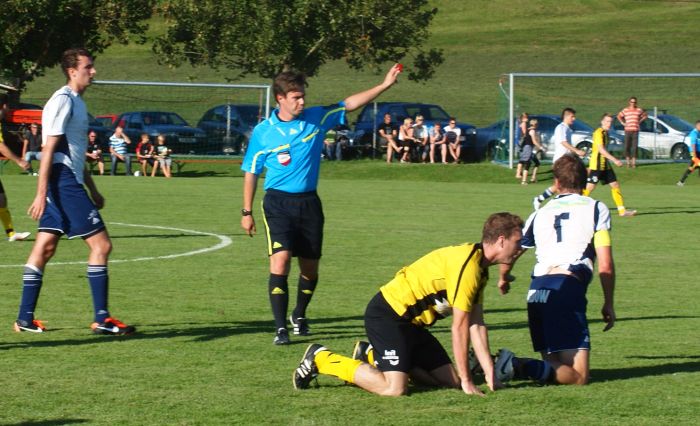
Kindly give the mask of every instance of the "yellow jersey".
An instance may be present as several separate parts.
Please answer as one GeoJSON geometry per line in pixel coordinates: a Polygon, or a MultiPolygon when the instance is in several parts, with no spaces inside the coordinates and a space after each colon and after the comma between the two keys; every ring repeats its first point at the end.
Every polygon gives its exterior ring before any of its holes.
{"type": "Polygon", "coordinates": [[[488,279],[488,269],[480,265],[483,255],[481,244],[467,244],[440,248],[424,256],[409,266],[402,268],[389,283],[383,286],[380,290],[386,301],[399,316],[419,326],[430,326],[436,321],[452,314],[452,308],[455,307],[465,312],[470,312],[475,304],[483,304],[483,291],[488,279]]]}
{"type": "Polygon", "coordinates": [[[589,163],[589,169],[601,171],[610,169],[608,161],[600,152],[600,146],[606,149],[609,141],[608,133],[602,128],[597,128],[593,134],[593,141],[589,163]]]}

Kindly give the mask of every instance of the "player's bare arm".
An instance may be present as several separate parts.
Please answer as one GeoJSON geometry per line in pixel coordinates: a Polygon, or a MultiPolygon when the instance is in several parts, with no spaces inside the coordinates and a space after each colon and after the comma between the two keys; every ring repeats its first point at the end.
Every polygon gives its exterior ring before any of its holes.
{"type": "Polygon", "coordinates": [[[63,135],[57,135],[55,136],[48,136],[44,147],[42,150],[42,154],[40,162],[39,173],[35,198],[29,208],[27,213],[35,220],[39,220],[43,215],[46,205],[46,199],[48,188],[48,183],[51,171],[51,167],[53,162],[53,155],[60,140],[63,135]]]}
{"type": "Polygon", "coordinates": [[[483,305],[479,304],[475,304],[469,314],[470,332],[470,337],[475,354],[483,370],[487,384],[490,390],[493,391],[503,388],[503,384],[496,378],[493,361],[491,357],[488,336],[488,331],[484,322],[483,311],[483,305]]]}
{"type": "Polygon", "coordinates": [[[606,325],[603,331],[608,331],[614,326],[616,318],[614,307],[614,299],[615,277],[614,263],[612,253],[612,249],[610,245],[596,247],[596,251],[599,276],[602,288],[604,299],[604,303],[601,312],[606,325]]]}
{"type": "Polygon", "coordinates": [[[87,169],[84,169],[84,174],[83,172],[85,186],[87,187],[90,194],[90,196],[94,203],[97,209],[103,209],[105,202],[104,198],[98,190],[90,173],[87,169]]]}
{"type": "Polygon", "coordinates": [[[401,71],[399,64],[395,64],[386,75],[382,83],[370,89],[355,94],[348,97],[344,100],[346,111],[353,111],[365,105],[370,102],[393,85],[396,81],[397,76],[401,71]]]}
{"type": "Polygon", "coordinates": [[[29,163],[22,158],[17,157],[12,150],[7,147],[4,143],[0,142],[0,154],[11,160],[17,164],[21,168],[26,171],[29,167],[29,163]]]}
{"type": "Polygon", "coordinates": [[[457,308],[453,308],[453,320],[451,329],[453,352],[455,360],[455,364],[460,381],[462,390],[466,393],[472,395],[477,395],[484,396],[483,392],[475,385],[472,379],[468,364],[469,330],[470,325],[469,320],[469,314],[457,308]]]}
{"type": "Polygon", "coordinates": [[[244,177],[243,200],[243,209],[252,213],[241,216],[241,226],[251,238],[256,232],[255,221],[252,212],[252,206],[257,186],[258,175],[246,171],[244,177]]]}

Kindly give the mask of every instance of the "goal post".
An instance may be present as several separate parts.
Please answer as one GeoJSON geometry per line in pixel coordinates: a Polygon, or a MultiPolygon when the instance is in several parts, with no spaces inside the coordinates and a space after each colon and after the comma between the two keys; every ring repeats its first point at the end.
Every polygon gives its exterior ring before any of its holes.
{"type": "MultiPolygon", "coordinates": [[[[653,119],[654,133],[662,131],[657,126],[658,113],[668,113],[694,123],[700,116],[697,106],[697,89],[700,73],[537,73],[513,72],[504,75],[499,82],[501,86],[507,80],[507,90],[501,87],[501,94],[507,101],[507,117],[500,117],[510,123],[516,123],[517,116],[522,112],[559,114],[564,107],[571,107],[577,110],[577,119],[582,119],[589,123],[591,127],[596,128],[601,114],[605,112],[616,114],[626,105],[630,96],[638,97],[641,105],[653,119]]],[[[513,168],[516,145],[516,125],[504,125],[508,167],[513,168]]],[[[668,156],[667,152],[653,149],[651,154],[654,158],[668,156]]]]}

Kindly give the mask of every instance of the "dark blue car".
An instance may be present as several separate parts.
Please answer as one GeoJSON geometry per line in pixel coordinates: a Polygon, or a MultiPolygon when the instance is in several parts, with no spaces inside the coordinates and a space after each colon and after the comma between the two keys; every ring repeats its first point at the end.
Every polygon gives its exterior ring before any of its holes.
{"type": "Polygon", "coordinates": [[[116,125],[121,126],[132,142],[128,149],[132,153],[143,132],[150,135],[152,143],[156,144],[156,138],[160,133],[166,137],[166,145],[176,154],[208,154],[221,153],[221,147],[208,145],[206,133],[200,129],[192,127],[180,116],[173,112],[150,111],[124,112],[116,119],[116,125]]]}
{"type": "Polygon", "coordinates": [[[209,143],[219,143],[222,147],[222,152],[226,154],[244,154],[253,129],[261,120],[265,118],[265,108],[259,105],[246,104],[242,105],[230,104],[224,104],[212,108],[205,112],[199,121],[197,127],[205,132],[209,140],[209,143]]]}

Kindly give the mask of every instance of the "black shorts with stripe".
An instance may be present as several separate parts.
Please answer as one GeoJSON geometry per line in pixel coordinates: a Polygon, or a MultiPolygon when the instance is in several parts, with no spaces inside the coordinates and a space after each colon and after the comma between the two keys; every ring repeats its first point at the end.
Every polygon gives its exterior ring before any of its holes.
{"type": "Polygon", "coordinates": [[[322,254],[322,249],[324,218],[322,206],[320,199],[315,191],[296,194],[275,190],[268,190],[263,198],[262,207],[265,224],[267,231],[268,256],[280,251],[291,251],[292,255],[308,259],[319,259],[322,254]]]}
{"type": "Polygon", "coordinates": [[[616,175],[612,169],[608,169],[604,170],[590,170],[587,180],[587,182],[592,184],[596,184],[600,183],[604,185],[618,181],[617,180],[616,175]]]}
{"type": "Polygon", "coordinates": [[[385,299],[381,292],[378,292],[368,304],[364,317],[367,336],[374,349],[375,366],[381,371],[397,371],[408,373],[415,368],[420,368],[428,372],[451,363],[450,357],[437,339],[426,328],[418,326],[399,316],[391,307],[385,299]]]}

